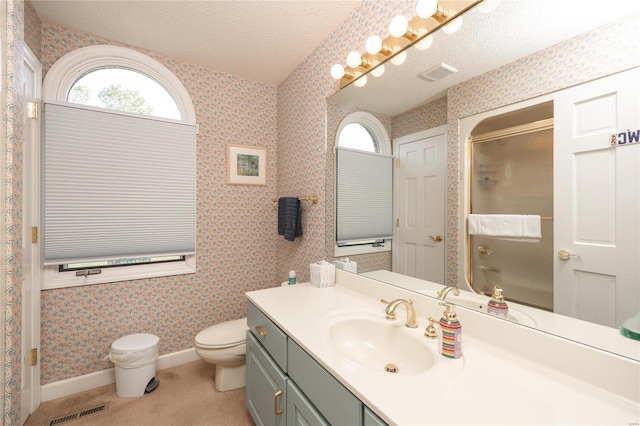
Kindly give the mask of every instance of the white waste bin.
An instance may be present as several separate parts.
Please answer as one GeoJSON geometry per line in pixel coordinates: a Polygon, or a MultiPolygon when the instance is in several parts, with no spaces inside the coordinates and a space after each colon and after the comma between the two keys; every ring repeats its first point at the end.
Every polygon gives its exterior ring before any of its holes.
{"type": "Polygon", "coordinates": [[[118,397],[134,397],[141,396],[155,389],[159,382],[155,379],[156,371],[156,363],[158,355],[158,348],[159,338],[153,334],[141,333],[135,333],[120,338],[112,343],[109,358],[115,365],[116,391],[118,397]]]}

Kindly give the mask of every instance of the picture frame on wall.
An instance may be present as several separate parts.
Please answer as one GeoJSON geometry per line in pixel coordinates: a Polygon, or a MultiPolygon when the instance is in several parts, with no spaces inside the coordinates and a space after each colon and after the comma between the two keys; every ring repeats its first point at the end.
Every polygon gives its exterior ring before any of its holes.
{"type": "Polygon", "coordinates": [[[266,171],[267,155],[266,148],[227,144],[227,168],[228,184],[245,185],[267,185],[266,171]]]}

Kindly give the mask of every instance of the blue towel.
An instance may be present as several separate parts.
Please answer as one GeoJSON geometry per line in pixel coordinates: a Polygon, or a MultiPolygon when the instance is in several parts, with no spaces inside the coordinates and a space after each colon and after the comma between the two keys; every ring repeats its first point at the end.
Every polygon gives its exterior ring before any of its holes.
{"type": "Polygon", "coordinates": [[[281,197],[278,201],[278,235],[284,235],[285,240],[294,241],[295,237],[302,236],[301,210],[300,205],[300,200],[296,197],[281,197]]]}

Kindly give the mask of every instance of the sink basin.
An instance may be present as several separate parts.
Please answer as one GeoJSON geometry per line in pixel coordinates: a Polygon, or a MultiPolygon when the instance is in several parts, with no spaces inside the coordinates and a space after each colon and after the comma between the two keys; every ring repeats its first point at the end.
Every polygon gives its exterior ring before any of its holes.
{"type": "Polygon", "coordinates": [[[435,355],[418,329],[409,329],[404,326],[404,321],[391,321],[368,318],[352,318],[338,321],[329,326],[328,332],[330,341],[338,352],[349,362],[381,372],[387,371],[391,373],[402,374],[415,374],[427,371],[435,365],[435,355]]]}

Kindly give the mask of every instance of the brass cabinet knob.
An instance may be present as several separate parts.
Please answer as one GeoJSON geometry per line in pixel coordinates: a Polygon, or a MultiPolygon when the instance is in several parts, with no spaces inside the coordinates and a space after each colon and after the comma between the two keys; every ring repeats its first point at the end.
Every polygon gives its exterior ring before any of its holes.
{"type": "Polygon", "coordinates": [[[267,331],[265,330],[260,326],[256,326],[255,329],[256,333],[260,336],[264,336],[263,337],[267,335],[267,331]]]}

